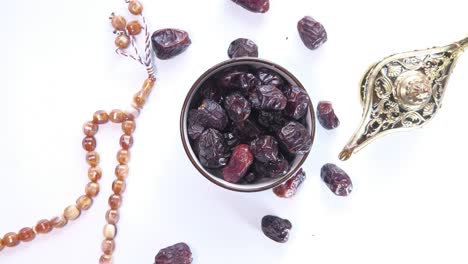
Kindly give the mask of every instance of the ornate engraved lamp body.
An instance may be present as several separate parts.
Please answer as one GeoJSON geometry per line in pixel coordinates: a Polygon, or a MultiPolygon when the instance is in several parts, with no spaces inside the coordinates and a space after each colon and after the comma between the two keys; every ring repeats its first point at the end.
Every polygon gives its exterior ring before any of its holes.
{"type": "Polygon", "coordinates": [[[445,47],[438,47],[425,50],[395,54],[371,66],[364,76],[361,82],[361,101],[364,111],[361,123],[359,128],[340,154],[339,159],[344,160],[349,159],[353,153],[357,152],[374,140],[379,137],[392,132],[403,131],[421,127],[429,122],[435,115],[440,108],[449,78],[459,57],[468,46],[468,37],[445,47]]]}

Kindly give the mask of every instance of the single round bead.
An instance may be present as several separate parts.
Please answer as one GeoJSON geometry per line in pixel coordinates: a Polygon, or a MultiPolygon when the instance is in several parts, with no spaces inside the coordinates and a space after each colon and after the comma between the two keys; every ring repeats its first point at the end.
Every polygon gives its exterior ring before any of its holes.
{"type": "Polygon", "coordinates": [[[122,148],[126,150],[130,149],[133,145],[133,137],[130,135],[125,135],[125,134],[121,136],[120,140],[120,144],[122,148]]]}
{"type": "Polygon", "coordinates": [[[136,0],[130,0],[128,8],[130,13],[134,15],[138,15],[142,14],[143,8],[143,7],[142,3],[136,0]]]}
{"type": "Polygon", "coordinates": [[[115,40],[115,44],[118,48],[123,49],[127,49],[129,46],[131,42],[129,37],[125,34],[121,34],[117,36],[115,40]]]}
{"type": "Polygon", "coordinates": [[[99,164],[100,158],[100,157],[98,153],[94,151],[93,151],[86,153],[86,160],[89,165],[93,167],[97,166],[99,164]]]}
{"type": "Polygon", "coordinates": [[[135,20],[136,21],[131,21],[127,24],[126,28],[129,35],[137,35],[142,32],[142,27],[140,23],[139,22],[135,20]]]}
{"type": "Polygon", "coordinates": [[[126,187],[126,185],[124,181],[122,180],[115,180],[112,185],[112,190],[115,192],[113,193],[118,195],[122,194],[125,191],[126,187]]]}
{"type": "Polygon", "coordinates": [[[90,167],[88,170],[88,177],[91,181],[96,182],[100,180],[102,176],[102,172],[100,168],[98,167],[90,167]]]}
{"type": "Polygon", "coordinates": [[[0,251],[5,247],[3,243],[3,239],[0,238],[0,251]]]}
{"type": "Polygon", "coordinates": [[[107,224],[104,226],[103,233],[103,234],[105,238],[111,240],[109,239],[114,239],[116,235],[117,230],[115,225],[111,224],[107,224]]]}
{"type": "Polygon", "coordinates": [[[135,130],[136,126],[135,122],[131,120],[127,120],[122,123],[122,131],[127,135],[131,135],[135,130]]]}
{"type": "Polygon", "coordinates": [[[40,234],[44,234],[48,233],[52,231],[53,227],[50,221],[44,219],[39,221],[34,228],[36,232],[40,234]]]}
{"type": "Polygon", "coordinates": [[[98,131],[98,125],[90,121],[87,121],[83,126],[83,133],[87,136],[94,136],[98,131]]]}
{"type": "Polygon", "coordinates": [[[117,159],[120,164],[127,164],[129,162],[130,158],[130,152],[127,150],[121,149],[123,150],[119,150],[117,154],[117,159]]]}
{"type": "Polygon", "coordinates": [[[108,112],[106,112],[102,110],[98,110],[100,111],[96,111],[93,116],[93,122],[97,124],[104,124],[108,122],[109,121],[109,117],[107,113],[108,112]]]}
{"type": "Polygon", "coordinates": [[[122,203],[122,197],[119,195],[114,194],[109,197],[109,201],[108,202],[111,209],[115,210],[119,209],[122,203]]]}
{"type": "Polygon", "coordinates": [[[4,235],[2,242],[3,240],[3,245],[7,247],[12,247],[17,246],[20,242],[19,238],[17,234],[13,232],[11,232],[4,235]]]}
{"type": "Polygon", "coordinates": [[[103,241],[101,245],[102,252],[106,255],[112,255],[115,249],[115,240],[107,239],[103,241]]]}
{"type": "Polygon", "coordinates": [[[64,213],[64,217],[68,220],[75,220],[79,217],[81,213],[80,209],[78,209],[76,205],[71,205],[66,208],[65,207],[64,213]]]}
{"type": "Polygon", "coordinates": [[[98,195],[100,188],[98,183],[94,182],[91,182],[87,184],[85,190],[86,195],[90,197],[96,197],[98,195]]]}
{"type": "Polygon", "coordinates": [[[87,195],[83,195],[77,199],[76,204],[77,208],[81,210],[88,210],[91,206],[93,202],[93,200],[89,197],[87,195]]]}
{"type": "Polygon", "coordinates": [[[68,222],[66,218],[62,215],[63,216],[58,216],[51,219],[50,221],[51,223],[54,228],[63,228],[67,223],[68,222]]]}
{"type": "Polygon", "coordinates": [[[106,221],[110,224],[114,224],[114,225],[118,223],[120,217],[118,211],[116,210],[111,209],[107,211],[106,216],[106,221]]]}
{"type": "Polygon", "coordinates": [[[88,136],[83,139],[82,144],[83,148],[87,151],[94,151],[96,147],[96,140],[95,138],[91,136],[88,136]]]}
{"type": "Polygon", "coordinates": [[[121,31],[125,30],[126,23],[126,19],[122,16],[113,16],[111,20],[111,23],[114,28],[115,29],[121,31]]]}
{"type": "Polygon", "coordinates": [[[31,241],[35,238],[36,234],[32,228],[26,227],[19,231],[18,236],[19,240],[24,241],[22,242],[27,242],[31,241]]]}
{"type": "Polygon", "coordinates": [[[121,122],[125,121],[126,117],[125,113],[121,110],[115,109],[111,111],[109,115],[109,120],[114,123],[123,123],[121,122]]]}
{"type": "Polygon", "coordinates": [[[108,255],[103,255],[100,257],[99,264],[112,264],[112,256],[108,255]]]}
{"type": "Polygon", "coordinates": [[[128,177],[129,171],[129,167],[126,165],[120,164],[122,165],[117,165],[115,169],[115,174],[118,179],[123,180],[128,177]]]}

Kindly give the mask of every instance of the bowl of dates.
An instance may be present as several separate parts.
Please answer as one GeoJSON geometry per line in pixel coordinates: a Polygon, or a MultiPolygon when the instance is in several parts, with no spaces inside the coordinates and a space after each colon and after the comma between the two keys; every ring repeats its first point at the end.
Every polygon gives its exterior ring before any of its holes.
{"type": "Polygon", "coordinates": [[[241,57],[222,62],[205,72],[194,84],[186,97],[181,113],[180,128],[183,145],[188,157],[197,170],[210,181],[226,189],[243,192],[254,192],[267,190],[279,186],[295,175],[305,161],[312,147],[315,131],[315,113],[310,99],[303,85],[289,71],[274,63],[261,59],[249,57],[241,57]]]}

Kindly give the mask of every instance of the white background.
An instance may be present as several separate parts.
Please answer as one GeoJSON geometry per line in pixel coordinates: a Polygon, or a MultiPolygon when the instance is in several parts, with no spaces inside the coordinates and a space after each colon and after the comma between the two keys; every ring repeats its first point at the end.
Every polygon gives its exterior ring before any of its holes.
{"type": "MultiPolygon", "coordinates": [[[[151,263],[159,249],[181,241],[187,242],[193,250],[195,263],[211,264],[370,263],[467,263],[466,242],[468,235],[466,152],[466,122],[468,55],[462,57],[452,77],[442,110],[431,124],[422,130],[388,136],[374,143],[347,162],[337,162],[338,153],[355,130],[361,115],[357,84],[368,65],[392,53],[448,44],[467,35],[466,9],[456,0],[436,1],[293,1],[272,0],[270,12],[263,15],[250,13],[226,0],[184,1],[144,1],[147,17],[153,30],[165,27],[177,27],[188,31],[194,43],[185,54],[168,61],[157,61],[159,81],[137,125],[129,177],[119,227],[115,263],[151,263]],[[342,123],[338,129],[330,132],[318,127],[314,147],[305,166],[308,179],[299,195],[291,200],[280,200],[270,192],[247,194],[230,192],[219,188],[200,176],[185,156],[179,134],[179,115],[185,95],[198,76],[211,66],[226,59],[227,45],[237,37],[251,38],[259,45],[261,57],[278,63],[289,69],[303,82],[315,104],[320,100],[332,100],[342,123]],[[319,179],[320,166],[328,162],[336,162],[351,175],[356,189],[349,198],[340,198],[333,195],[319,179]],[[324,24],[330,40],[317,51],[306,50],[298,36],[295,23],[305,15],[311,15],[324,24]],[[260,220],[267,213],[289,218],[294,225],[289,243],[280,245],[264,237],[260,229],[260,220]]],[[[1,127],[0,132],[0,233],[16,231],[41,219],[55,216],[82,194],[87,181],[81,127],[97,109],[125,108],[145,78],[145,71],[135,63],[114,54],[113,33],[107,19],[111,11],[125,12],[124,1],[3,0],[0,10],[0,90],[1,127]]],[[[35,241],[0,253],[0,264],[59,263],[96,263],[100,255],[101,234],[111,185],[120,129],[117,125],[104,127],[97,136],[104,174],[101,193],[91,209],[64,229],[39,237],[35,241]]]]}

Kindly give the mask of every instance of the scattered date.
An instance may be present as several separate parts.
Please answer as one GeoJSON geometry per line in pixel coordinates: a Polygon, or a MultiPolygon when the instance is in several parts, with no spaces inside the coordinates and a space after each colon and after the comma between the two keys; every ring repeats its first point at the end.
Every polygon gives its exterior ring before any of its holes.
{"type": "Polygon", "coordinates": [[[288,241],[291,229],[292,229],[292,225],[289,220],[280,218],[276,216],[269,215],[262,217],[261,225],[263,233],[269,238],[277,242],[281,243],[285,243],[288,241]]]}
{"type": "Polygon", "coordinates": [[[192,43],[190,38],[187,32],[179,29],[171,29],[162,29],[154,32],[151,38],[153,50],[155,51],[157,57],[162,60],[166,60],[174,57],[184,52],[192,43]]]}
{"type": "Polygon", "coordinates": [[[340,122],[334,111],[333,107],[331,102],[325,101],[320,101],[317,107],[317,117],[320,124],[326,129],[331,130],[337,128],[340,124],[340,122]]]}
{"type": "Polygon", "coordinates": [[[155,258],[155,264],[191,264],[193,259],[192,257],[192,253],[188,245],[184,243],[179,243],[174,245],[160,250],[158,253],[155,258]]]}
{"type": "Polygon", "coordinates": [[[252,40],[244,38],[240,38],[235,40],[230,44],[230,45],[228,49],[228,54],[229,58],[250,57],[258,57],[258,46],[252,40]]]}
{"type": "Polygon", "coordinates": [[[336,165],[329,163],[323,166],[321,170],[321,178],[335,195],[340,196],[347,196],[351,193],[353,189],[353,185],[351,179],[347,173],[336,165]]]}
{"type": "Polygon", "coordinates": [[[269,0],[231,0],[235,3],[252,12],[259,13],[266,13],[269,9],[270,5],[269,0]]]}
{"type": "Polygon", "coordinates": [[[301,39],[307,48],[314,50],[318,48],[327,41],[327,33],[323,25],[319,22],[309,16],[306,16],[298,22],[297,26],[299,33],[301,39]]]}

